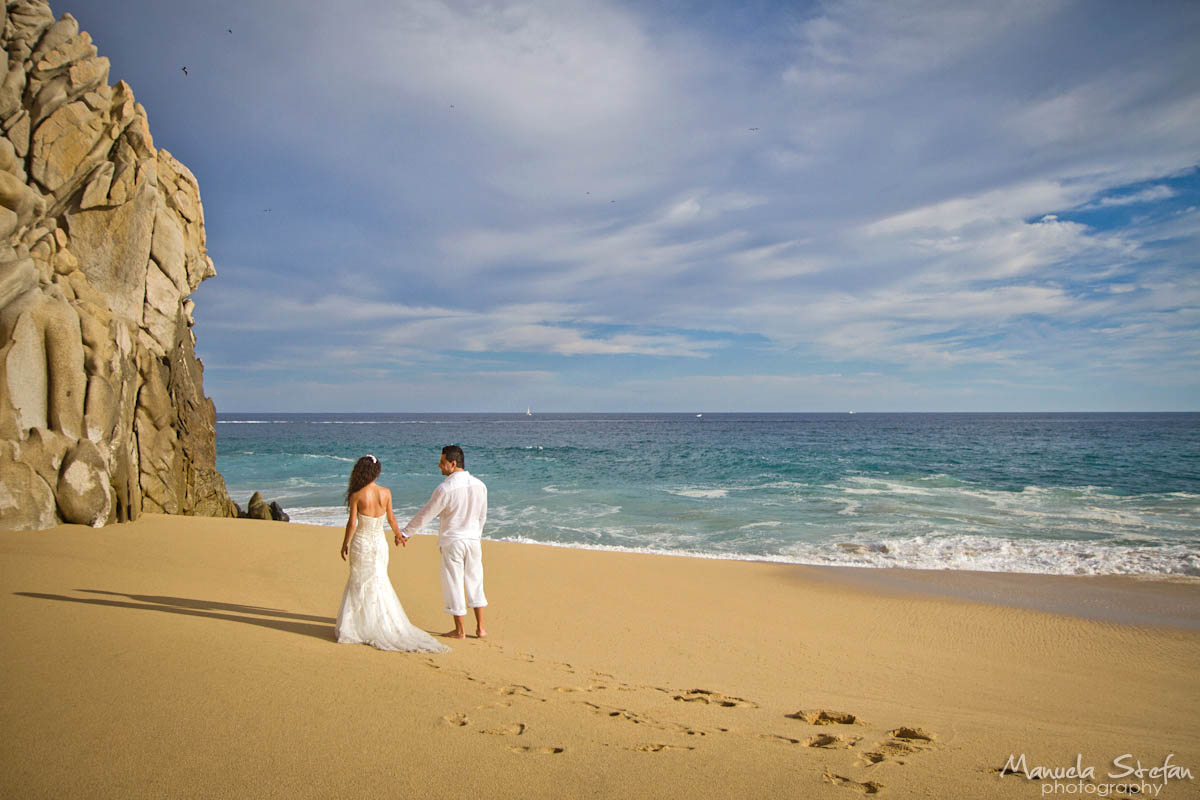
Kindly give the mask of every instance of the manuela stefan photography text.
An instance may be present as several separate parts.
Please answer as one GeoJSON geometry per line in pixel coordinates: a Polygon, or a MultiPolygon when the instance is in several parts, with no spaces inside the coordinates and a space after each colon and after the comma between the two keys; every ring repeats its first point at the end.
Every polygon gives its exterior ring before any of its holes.
{"type": "Polygon", "coordinates": [[[999,773],[1003,776],[1022,773],[1028,780],[1041,781],[1041,795],[1093,795],[1097,796],[1130,795],[1156,797],[1170,781],[1195,780],[1190,768],[1172,763],[1173,753],[1167,754],[1161,764],[1147,767],[1130,753],[1123,754],[1112,759],[1113,769],[1105,773],[1110,782],[1096,782],[1096,767],[1083,764],[1082,754],[1077,754],[1075,764],[1063,766],[1028,765],[1026,754],[1011,754],[999,773]]]}

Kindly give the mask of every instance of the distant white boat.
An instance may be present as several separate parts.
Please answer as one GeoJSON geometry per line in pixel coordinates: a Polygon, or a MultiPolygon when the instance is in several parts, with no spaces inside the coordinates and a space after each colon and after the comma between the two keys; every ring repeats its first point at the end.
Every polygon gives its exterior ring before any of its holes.
{"type": "Polygon", "coordinates": [[[527,406],[527,408],[525,414],[527,416],[532,416],[531,408],[527,406]]]}
{"type": "Polygon", "coordinates": [[[699,418],[703,417],[703,414],[697,414],[695,415],[698,419],[699,418]]]}
{"type": "Polygon", "coordinates": [[[855,414],[856,412],[852,410],[847,412],[850,414],[855,414]]]}

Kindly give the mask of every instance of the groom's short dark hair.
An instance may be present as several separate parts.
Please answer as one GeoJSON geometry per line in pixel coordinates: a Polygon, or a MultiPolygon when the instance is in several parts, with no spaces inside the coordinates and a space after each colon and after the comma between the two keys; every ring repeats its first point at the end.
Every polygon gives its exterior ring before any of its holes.
{"type": "Polygon", "coordinates": [[[442,448],[442,455],[449,461],[455,462],[459,468],[465,469],[465,457],[463,451],[459,445],[447,445],[442,448]]]}

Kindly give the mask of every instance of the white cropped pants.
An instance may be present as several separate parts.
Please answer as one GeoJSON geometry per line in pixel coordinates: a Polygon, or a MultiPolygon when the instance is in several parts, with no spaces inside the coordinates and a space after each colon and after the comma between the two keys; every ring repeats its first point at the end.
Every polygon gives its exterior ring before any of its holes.
{"type": "Polygon", "coordinates": [[[483,570],[481,554],[481,542],[475,538],[467,540],[453,540],[440,547],[442,562],[441,579],[446,612],[454,616],[465,616],[468,608],[478,608],[488,606],[483,587],[483,570]]]}

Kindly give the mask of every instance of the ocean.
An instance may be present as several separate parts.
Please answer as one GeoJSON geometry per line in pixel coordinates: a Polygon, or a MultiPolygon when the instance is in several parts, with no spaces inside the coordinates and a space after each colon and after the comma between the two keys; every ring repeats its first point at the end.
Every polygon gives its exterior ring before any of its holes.
{"type": "Polygon", "coordinates": [[[254,490],[280,503],[295,522],[342,527],[347,519],[342,500],[352,462],[370,452],[383,463],[380,483],[391,488],[401,525],[419,508],[442,477],[436,468],[441,446],[459,443],[466,453],[467,468],[490,488],[486,539],[577,547],[789,563],[1067,574],[1129,574],[1200,577],[1200,413],[894,414],[218,414],[218,465],[232,496],[243,505],[254,490]]]}

